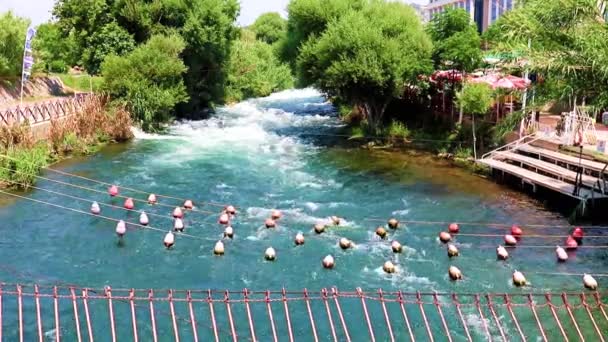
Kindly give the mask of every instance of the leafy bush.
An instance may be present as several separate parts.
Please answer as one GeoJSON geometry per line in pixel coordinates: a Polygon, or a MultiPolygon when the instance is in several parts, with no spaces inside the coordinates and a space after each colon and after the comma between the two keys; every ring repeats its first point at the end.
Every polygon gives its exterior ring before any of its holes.
{"type": "Polygon", "coordinates": [[[19,76],[21,72],[21,66],[23,54],[23,45],[27,28],[29,24],[28,20],[16,16],[10,11],[0,15],[0,76],[19,76]]]}
{"type": "Polygon", "coordinates": [[[252,28],[255,33],[256,39],[260,40],[269,44],[272,44],[278,41],[286,34],[287,26],[287,21],[281,17],[279,13],[273,12],[265,13],[259,16],[256,20],[252,26],[252,28]]]}
{"type": "Polygon", "coordinates": [[[404,140],[408,138],[411,134],[410,130],[407,127],[404,123],[396,121],[392,121],[387,131],[387,135],[391,138],[396,138],[404,140]]]}
{"type": "Polygon", "coordinates": [[[13,187],[27,188],[35,183],[36,177],[42,168],[47,166],[49,161],[48,156],[49,156],[48,147],[44,142],[33,147],[15,147],[8,149],[5,153],[8,158],[0,158],[0,182],[4,182],[13,187]]]}

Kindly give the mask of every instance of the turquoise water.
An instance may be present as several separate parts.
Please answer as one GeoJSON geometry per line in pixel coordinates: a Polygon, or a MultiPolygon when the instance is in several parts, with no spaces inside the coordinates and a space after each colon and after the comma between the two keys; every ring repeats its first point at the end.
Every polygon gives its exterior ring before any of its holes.
{"type": "MultiPolygon", "coordinates": [[[[473,221],[523,224],[526,233],[566,235],[567,229],[526,229],[525,224],[568,224],[560,215],[544,210],[538,203],[491,182],[450,167],[424,155],[343,147],[333,138],[306,134],[340,134],[342,126],[327,101],[312,89],[285,92],[220,109],[211,120],[175,124],[167,135],[137,134],[137,140],[125,146],[112,146],[89,158],[61,163],[57,169],[156,193],[238,206],[240,212],[234,221],[235,239],[226,241],[226,254],[220,258],[212,255],[213,244],[222,237],[223,230],[216,222],[218,216],[190,212],[186,218],[186,232],[197,238],[178,236],[172,251],[162,247],[163,232],[129,229],[122,244],[118,246],[112,222],[19,199],[4,198],[1,209],[0,278],[7,283],[75,284],[100,288],[105,285],[122,288],[275,289],[307,289],[314,291],[335,286],[343,290],[370,289],[437,292],[512,292],[516,293],[571,290],[582,291],[581,277],[541,275],[537,272],[605,273],[606,251],[581,248],[566,264],[556,264],[553,248],[511,250],[511,260],[498,263],[494,249],[503,239],[499,237],[456,237],[462,255],[450,261],[436,237],[443,225],[410,224],[390,233],[388,242],[377,239],[373,231],[380,223],[369,218],[434,221],[473,221]],[[312,225],[333,215],[344,217],[344,223],[322,235],[312,233],[312,225]],[[262,225],[271,208],[278,208],[284,212],[277,229],[267,230],[262,225]],[[511,286],[511,273],[516,269],[525,273],[531,285],[522,289],[511,286]],[[461,268],[465,278],[453,283],[446,274],[450,264],[461,268]],[[336,258],[335,270],[323,270],[320,260],[329,253],[336,258]],[[392,275],[383,274],[382,265],[387,259],[396,262],[399,271],[392,275]],[[341,236],[354,241],[356,248],[343,252],[336,243],[341,236]],[[406,247],[402,255],[394,255],[390,249],[390,239],[397,239],[406,247]],[[264,250],[271,246],[277,250],[276,262],[264,261],[264,250]],[[293,238],[299,230],[306,236],[305,246],[294,247],[293,238]]],[[[26,193],[27,197],[86,211],[91,204],[36,190],[26,193]]],[[[41,180],[37,186],[101,202],[110,202],[108,196],[41,180]]],[[[482,226],[462,226],[462,233],[503,234],[507,231],[482,226]]],[[[137,214],[102,207],[107,216],[136,222],[137,214]]],[[[105,191],[105,187],[48,172],[45,176],[105,191]]],[[[475,336],[483,336],[475,310],[464,311],[475,336]]],[[[564,239],[524,238],[524,244],[554,246],[564,239]]],[[[530,337],[539,335],[528,311],[522,323],[530,337]]],[[[170,219],[150,217],[152,226],[168,230],[173,226],[170,219]]],[[[135,208],[169,216],[171,208],[142,206],[139,202],[135,208]]],[[[356,340],[367,340],[363,322],[354,328],[356,340]]],[[[441,325],[434,314],[434,330],[441,339],[441,325]]],[[[586,244],[605,244],[606,239],[587,239],[586,244]]],[[[200,209],[218,212],[220,208],[204,204],[200,209]]],[[[123,191],[124,195],[146,199],[145,195],[123,191]]],[[[267,340],[269,331],[261,327],[260,339],[267,340]]],[[[307,319],[305,312],[294,312],[295,319],[307,319]]],[[[346,311],[360,309],[360,302],[347,306],[346,311]]],[[[424,338],[424,328],[418,323],[415,329],[424,338]]],[[[167,325],[163,331],[167,339],[173,335],[167,325]]],[[[178,203],[169,199],[160,199],[170,205],[178,203]]],[[[551,317],[547,309],[540,316],[551,317]]],[[[245,324],[238,328],[246,334],[245,324]]],[[[386,331],[375,331],[385,337],[386,331]]],[[[600,286],[607,284],[599,277],[600,286]]],[[[98,326],[102,334],[108,330],[98,326]]]]}

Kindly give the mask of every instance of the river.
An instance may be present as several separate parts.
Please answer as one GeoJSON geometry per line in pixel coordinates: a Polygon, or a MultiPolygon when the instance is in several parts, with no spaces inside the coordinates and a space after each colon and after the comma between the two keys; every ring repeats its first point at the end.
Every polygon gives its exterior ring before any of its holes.
{"type": "MultiPolygon", "coordinates": [[[[129,228],[122,245],[118,245],[113,222],[20,199],[1,198],[0,279],[9,283],[76,284],[98,288],[108,284],[120,288],[137,288],[286,289],[356,288],[412,291],[467,292],[513,292],[581,290],[581,278],[543,275],[538,272],[593,272],[605,269],[605,252],[581,248],[566,264],[556,264],[553,248],[514,248],[508,262],[497,262],[495,249],[502,237],[457,236],[456,243],[462,256],[449,260],[444,246],[437,239],[438,232],[447,228],[443,225],[408,224],[388,235],[405,245],[403,254],[393,255],[389,242],[379,240],[374,233],[375,227],[384,223],[369,218],[429,221],[469,221],[521,224],[527,234],[565,234],[565,229],[526,229],[527,224],[565,225],[567,220],[525,196],[420,153],[361,149],[345,146],[334,137],[322,135],[342,132],[342,126],[331,106],[317,91],[307,89],[283,92],[221,108],[211,120],[176,123],[165,136],[139,133],[131,144],[110,146],[90,158],[69,160],[53,167],[69,172],[151,192],[208,202],[232,204],[240,209],[233,226],[236,234],[233,241],[226,241],[226,254],[221,257],[213,256],[212,247],[223,236],[215,214],[189,213],[186,218],[186,232],[197,238],[178,236],[172,251],[162,247],[163,232],[129,228]],[[312,225],[332,215],[344,217],[343,226],[328,229],[326,234],[314,235],[312,225]],[[284,216],[276,229],[265,229],[262,224],[272,208],[281,209],[284,216]],[[523,271],[532,285],[522,289],[512,286],[511,275],[515,269],[523,271]],[[451,282],[446,272],[450,264],[462,269],[464,280],[451,282]],[[323,270],[320,259],[331,253],[336,259],[335,270],[323,270]],[[336,241],[344,236],[356,243],[356,248],[342,252],[336,241]],[[388,276],[381,269],[385,260],[394,260],[399,272],[388,276]],[[272,245],[278,253],[276,262],[264,261],[263,251],[272,245]],[[305,233],[306,243],[296,248],[292,240],[298,231],[305,233]]],[[[102,202],[111,202],[107,195],[41,180],[38,187],[102,202]]],[[[91,204],[36,190],[26,193],[26,197],[86,211],[91,204]]],[[[461,233],[505,234],[506,229],[462,225],[461,233]]],[[[105,191],[106,187],[48,172],[44,176],[105,191]]],[[[106,216],[137,222],[137,214],[102,207],[106,216]]],[[[524,238],[524,244],[554,246],[564,239],[524,238]]],[[[151,226],[170,230],[171,220],[151,216],[151,226]]],[[[138,202],[135,208],[168,215],[171,208],[143,206],[138,202]]],[[[220,208],[204,204],[198,209],[218,212],[220,208]]],[[[467,320],[478,325],[478,317],[470,310],[467,320]]],[[[146,195],[122,192],[145,200],[146,195]]],[[[161,198],[161,202],[176,205],[175,201],[161,198]]],[[[529,321],[524,326],[536,327],[529,321]]]]}

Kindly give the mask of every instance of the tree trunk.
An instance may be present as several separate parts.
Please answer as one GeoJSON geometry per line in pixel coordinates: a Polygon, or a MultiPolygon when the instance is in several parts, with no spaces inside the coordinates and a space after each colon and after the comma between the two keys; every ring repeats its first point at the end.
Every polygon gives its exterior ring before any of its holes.
{"type": "Polygon", "coordinates": [[[365,118],[367,119],[368,125],[373,134],[377,134],[379,129],[382,125],[383,117],[387,106],[389,101],[384,99],[379,102],[375,100],[371,100],[363,101],[360,106],[364,113],[365,118]]]}
{"type": "Polygon", "coordinates": [[[473,146],[474,156],[475,160],[477,160],[477,156],[476,143],[477,139],[476,138],[476,133],[475,122],[474,117],[475,119],[475,114],[472,114],[472,124],[473,142],[473,146]]]}

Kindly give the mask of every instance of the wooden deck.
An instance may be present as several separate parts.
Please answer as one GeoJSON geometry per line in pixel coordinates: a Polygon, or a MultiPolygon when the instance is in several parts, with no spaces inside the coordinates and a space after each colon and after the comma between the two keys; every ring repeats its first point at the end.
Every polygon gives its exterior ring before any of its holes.
{"type": "Polygon", "coordinates": [[[607,196],[599,192],[584,188],[581,188],[578,196],[573,195],[575,189],[574,185],[551,177],[545,176],[523,168],[501,161],[494,159],[482,159],[478,161],[492,168],[498,170],[511,174],[522,179],[522,181],[530,184],[542,186],[543,187],[578,199],[607,198],[607,196]]]}
{"type": "MultiPolygon", "coordinates": [[[[574,166],[581,166],[585,170],[591,170],[600,173],[604,172],[605,164],[585,159],[580,159],[577,157],[536,147],[528,145],[524,145],[516,149],[520,151],[531,154],[538,155],[539,157],[543,157],[574,166]]],[[[608,176],[608,167],[605,172],[608,176]]]]}

